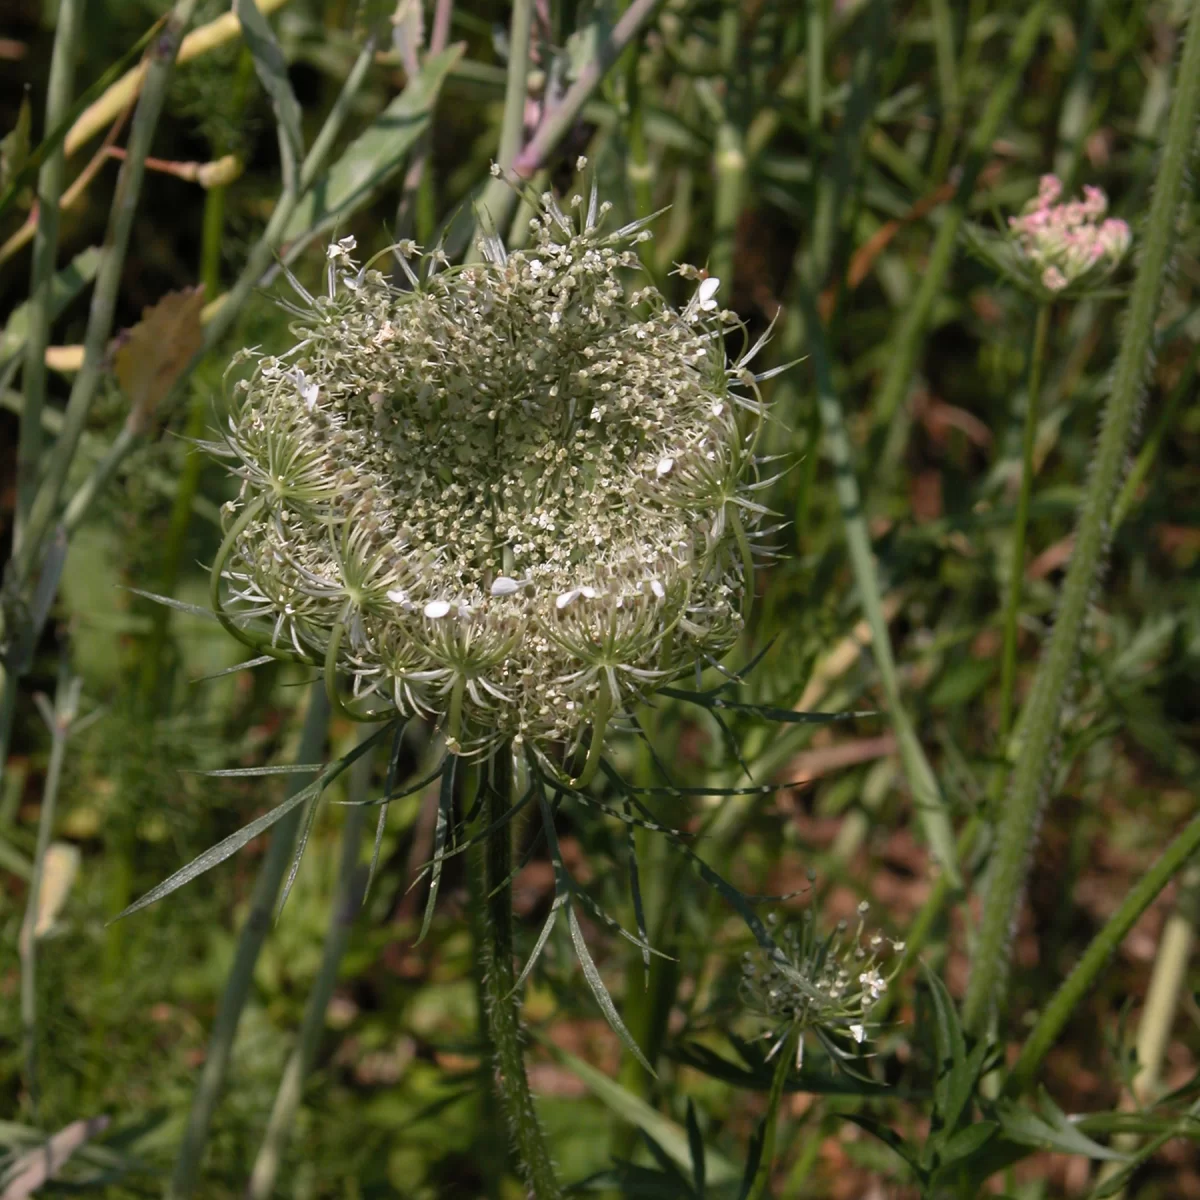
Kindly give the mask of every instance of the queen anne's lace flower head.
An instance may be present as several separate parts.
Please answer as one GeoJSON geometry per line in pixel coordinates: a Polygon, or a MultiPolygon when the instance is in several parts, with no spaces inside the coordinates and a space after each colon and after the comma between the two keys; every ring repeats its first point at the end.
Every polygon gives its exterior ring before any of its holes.
{"type": "Polygon", "coordinates": [[[885,975],[880,964],[887,955],[902,952],[905,946],[876,933],[868,935],[864,927],[869,905],[864,901],[859,905],[855,927],[841,920],[833,933],[825,937],[817,932],[811,909],[806,911],[800,923],[787,926],[774,951],[747,952],[742,969],[742,998],[749,1011],[769,1026],[767,1035],[776,1037],[773,1056],[792,1033],[796,1038],[796,1069],[801,1068],[806,1036],[815,1036],[835,1059],[847,1057],[868,1041],[871,1029],[871,1013],[886,992],[896,969],[885,975]]]}
{"type": "Polygon", "coordinates": [[[1028,203],[1020,216],[1009,218],[1010,232],[1019,254],[1037,274],[1041,286],[1051,293],[1058,293],[1084,278],[1098,279],[1110,273],[1127,253],[1131,242],[1130,228],[1123,220],[1105,217],[1108,203],[1105,193],[1098,188],[1085,185],[1081,201],[1060,202],[1063,187],[1057,176],[1049,174],[1041,178],[1037,196],[1028,203]]]}
{"type": "Polygon", "coordinates": [[[569,217],[549,194],[541,198],[529,248],[507,254],[497,239],[484,239],[485,262],[459,267],[406,241],[393,249],[407,287],[355,262],[349,237],[329,246],[327,294],[296,307],[295,344],[281,357],[253,355],[253,374],[237,384],[227,440],[243,488],[226,511],[223,614],[245,637],[325,665],[327,679],[349,678],[356,708],[436,718],[455,751],[480,749],[505,736],[576,745],[590,726],[597,744],[608,718],[702,658],[725,654],[740,633],[750,565],[748,528],[759,508],[747,496],[762,408],[746,358],[727,366],[723,333],[737,318],[716,308],[715,284],[690,267],[680,272],[700,283],[685,309],[676,312],[650,285],[632,291],[641,223],[608,233],[594,194],[569,217]]]}

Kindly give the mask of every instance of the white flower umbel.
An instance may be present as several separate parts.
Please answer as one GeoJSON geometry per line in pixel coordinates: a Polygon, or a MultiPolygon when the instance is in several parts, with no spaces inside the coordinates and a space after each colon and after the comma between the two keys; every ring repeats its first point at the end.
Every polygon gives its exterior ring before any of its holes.
{"type": "Polygon", "coordinates": [[[811,911],[806,911],[799,926],[789,926],[779,940],[778,952],[761,951],[746,954],[742,971],[742,998],[750,1011],[769,1026],[768,1035],[776,1038],[772,1056],[792,1034],[796,1033],[796,1069],[802,1066],[806,1034],[814,1034],[835,1059],[847,1057],[866,1042],[871,1030],[870,1013],[886,992],[892,977],[880,971],[879,962],[884,953],[903,951],[904,945],[877,934],[865,936],[866,901],[858,907],[858,920],[853,931],[845,920],[839,922],[833,934],[823,938],[816,931],[811,911]]]}
{"type": "Polygon", "coordinates": [[[247,641],[324,664],[327,680],[350,679],[351,704],[361,715],[416,714],[440,720],[453,750],[473,753],[508,737],[578,748],[590,727],[593,753],[609,719],[704,657],[724,655],[740,633],[750,568],[747,528],[763,510],[749,499],[762,407],[752,374],[725,361],[724,332],[737,318],[715,310],[713,281],[703,280],[682,313],[669,307],[654,287],[627,288],[640,266],[633,245],[646,235],[639,222],[608,234],[595,195],[568,217],[549,194],[541,198],[529,249],[507,254],[496,238],[484,239],[485,262],[457,268],[407,242],[392,252],[406,287],[353,260],[351,238],[329,247],[327,295],[314,298],[300,286],[293,346],[278,358],[252,354],[253,372],[238,384],[226,442],[243,489],[225,514],[228,537],[218,564],[223,615],[247,641]]]}

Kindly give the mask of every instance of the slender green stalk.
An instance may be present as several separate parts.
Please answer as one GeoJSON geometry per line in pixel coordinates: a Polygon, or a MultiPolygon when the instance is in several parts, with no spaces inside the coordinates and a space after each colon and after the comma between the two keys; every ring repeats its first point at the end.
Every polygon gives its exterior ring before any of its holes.
{"type": "Polygon", "coordinates": [[[476,918],[483,937],[480,947],[483,997],[485,1006],[487,1031],[494,1057],[494,1085],[510,1127],[521,1171],[530,1193],[539,1200],[555,1200],[562,1195],[534,1103],[525,1068],[520,1018],[520,1001],[515,989],[511,880],[512,863],[511,824],[503,819],[510,806],[514,780],[513,748],[505,744],[493,753],[486,777],[482,780],[483,800],[474,830],[492,829],[473,855],[473,873],[483,884],[472,895],[477,909],[476,918]]]}
{"type": "MultiPolygon", "coordinates": [[[[201,1163],[213,1115],[225,1080],[240,1018],[252,985],[255,965],[271,923],[273,909],[292,856],[297,835],[306,806],[302,804],[276,823],[257,875],[248,915],[240,933],[232,967],[227,977],[210,1036],[207,1052],[195,1089],[186,1127],[166,1194],[168,1200],[182,1200],[193,1195],[199,1183],[201,1163]]],[[[324,748],[329,712],[323,681],[312,685],[296,758],[297,763],[318,762],[324,748]]],[[[289,796],[307,785],[303,776],[291,776],[289,796]]]]}
{"type": "Polygon", "coordinates": [[[1034,457],[1039,415],[1039,395],[1052,307],[1049,303],[1041,303],[1036,315],[1028,367],[1027,401],[1023,432],[1021,477],[1012,537],[1009,584],[1003,619],[1003,643],[1001,663],[999,734],[1001,746],[1005,748],[1010,730],[1015,679],[1018,627],[1024,569],[1029,505],[1035,468],[1034,457]]]}
{"type": "MultiPolygon", "coordinates": [[[[320,966],[311,989],[296,1044],[286,1064],[259,1151],[255,1160],[247,1191],[248,1200],[265,1200],[274,1194],[280,1163],[303,1096],[304,1082],[312,1067],[324,1025],[326,1011],[337,981],[339,967],[350,938],[350,934],[362,902],[365,877],[358,861],[368,808],[365,803],[371,785],[372,753],[367,751],[351,768],[349,800],[357,802],[347,808],[343,829],[341,855],[332,913],[325,939],[320,966]]],[[[367,726],[362,737],[370,737],[376,730],[367,726]]]]}
{"type": "MultiPolygon", "coordinates": [[[[521,148],[527,97],[527,86],[532,30],[533,0],[513,0],[509,32],[509,57],[507,68],[504,106],[496,163],[505,175],[510,171],[521,148]]],[[[504,232],[511,214],[513,192],[505,177],[491,179],[479,203],[475,232],[467,256],[477,259],[480,253],[476,240],[480,233],[488,231],[504,232]]]]}
{"type": "Polygon", "coordinates": [[[162,35],[154,41],[142,94],[133,117],[126,155],[119,172],[105,240],[103,259],[95,282],[84,343],[84,359],[71,390],[64,415],[63,428],[48,459],[45,477],[32,503],[25,537],[15,557],[18,580],[28,580],[40,559],[44,539],[54,519],[64,484],[104,371],[115,314],[117,297],[148,155],[166,97],[168,85],[178,48],[198,0],[177,0],[162,35]]]}
{"type": "Polygon", "coordinates": [[[842,514],[849,553],[863,611],[872,632],[872,645],[906,775],[913,793],[915,807],[933,855],[954,886],[961,886],[948,810],[937,781],[904,705],[883,608],[876,567],[852,462],[850,443],[832,376],[824,332],[811,297],[803,287],[799,291],[803,308],[809,348],[816,376],[818,404],[825,432],[826,448],[835,472],[835,490],[842,514]]]}
{"type": "Polygon", "coordinates": [[[763,1140],[760,1160],[749,1190],[746,1195],[746,1200],[763,1200],[770,1195],[769,1191],[771,1175],[774,1162],[779,1108],[787,1078],[793,1064],[797,1034],[793,1031],[776,1051],[778,1058],[773,1075],[764,1119],[763,1140]]]}
{"type": "Polygon", "coordinates": [[[1143,394],[1154,329],[1200,105],[1200,0],[1193,0],[1165,146],[1149,214],[1142,256],[1133,286],[1111,388],[1049,647],[1044,652],[1021,720],[1022,742],[1001,818],[964,1009],[964,1023],[980,1034],[1002,1002],[1012,931],[1054,759],[1060,718],[1076,661],[1089,601],[1107,550],[1113,502],[1123,474],[1128,449],[1143,394]]]}
{"type": "Polygon", "coordinates": [[[1030,1086],[1044,1056],[1054,1043],[1079,1003],[1088,993],[1120,943],[1174,875],[1200,850],[1200,817],[1195,817],[1175,839],[1164,853],[1127,895],[1124,901],[1088,946],[1079,962],[1042,1012],[1024,1045],[1006,1083],[1005,1092],[1010,1095],[1020,1094],[1030,1086]]]}
{"type": "MultiPolygon", "coordinates": [[[[17,495],[14,522],[14,547],[19,547],[36,488],[42,452],[42,414],[46,391],[45,350],[49,340],[55,263],[58,246],[59,204],[63,186],[65,158],[61,144],[47,159],[39,171],[37,194],[38,221],[32,256],[29,311],[23,381],[25,399],[20,428],[17,463],[17,495]]],[[[63,0],[59,7],[48,82],[44,131],[53,131],[63,122],[72,102],[76,43],[82,17],[83,0],[63,0]]]]}
{"type": "Polygon", "coordinates": [[[59,787],[66,746],[77,710],[82,680],[69,677],[65,669],[60,674],[53,712],[46,714],[52,737],[50,756],[43,790],[32,873],[20,940],[21,960],[21,984],[20,997],[25,1079],[34,1121],[38,1121],[40,1098],[37,1057],[38,1045],[36,965],[37,953],[37,920],[45,862],[54,827],[59,787]]]}
{"type": "Polygon", "coordinates": [[[989,154],[1000,123],[1011,107],[1023,73],[1034,50],[1049,7],[1047,0],[1038,0],[1026,12],[1010,46],[1006,71],[992,92],[969,141],[954,198],[944,214],[914,297],[905,307],[891,342],[886,371],[876,397],[875,418],[878,423],[891,425],[884,454],[882,476],[886,478],[900,458],[908,438],[909,420],[903,404],[935,301],[942,294],[944,279],[953,259],[959,233],[974,186],[989,154]]]}

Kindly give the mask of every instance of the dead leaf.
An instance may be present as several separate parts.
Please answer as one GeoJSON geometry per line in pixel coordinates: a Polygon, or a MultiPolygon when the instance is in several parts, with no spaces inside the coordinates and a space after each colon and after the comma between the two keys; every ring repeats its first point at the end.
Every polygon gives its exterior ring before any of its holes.
{"type": "Polygon", "coordinates": [[[141,429],[152,417],[158,405],[167,394],[201,345],[204,290],[202,285],[166,294],[153,306],[143,310],[142,321],[119,336],[114,356],[114,373],[131,406],[130,420],[141,429]]]}

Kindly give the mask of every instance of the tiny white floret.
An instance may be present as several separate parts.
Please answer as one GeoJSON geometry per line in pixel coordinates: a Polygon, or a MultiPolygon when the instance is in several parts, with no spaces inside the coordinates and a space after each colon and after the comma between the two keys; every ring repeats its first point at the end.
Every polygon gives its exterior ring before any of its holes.
{"type": "Polygon", "coordinates": [[[424,608],[424,615],[430,619],[440,619],[448,615],[451,610],[451,604],[447,601],[443,599],[428,601],[424,608]]]}
{"type": "Polygon", "coordinates": [[[709,276],[700,283],[697,295],[699,307],[704,311],[711,311],[717,308],[717,303],[715,296],[720,286],[720,278],[713,276],[709,276]]]}
{"type": "Polygon", "coordinates": [[[650,587],[655,597],[661,600],[665,598],[666,592],[662,583],[656,579],[650,580],[650,587]]]}
{"type": "Polygon", "coordinates": [[[656,474],[660,477],[667,475],[673,468],[675,464],[675,459],[668,457],[663,457],[658,462],[656,466],[656,474]]]}
{"type": "Polygon", "coordinates": [[[560,611],[564,609],[576,599],[579,594],[578,590],[573,589],[562,593],[556,598],[556,609],[560,611]]]}
{"type": "Polygon", "coordinates": [[[502,575],[496,578],[492,584],[490,589],[492,597],[499,597],[511,595],[515,593],[519,590],[521,585],[515,580],[510,577],[502,575]]]}

